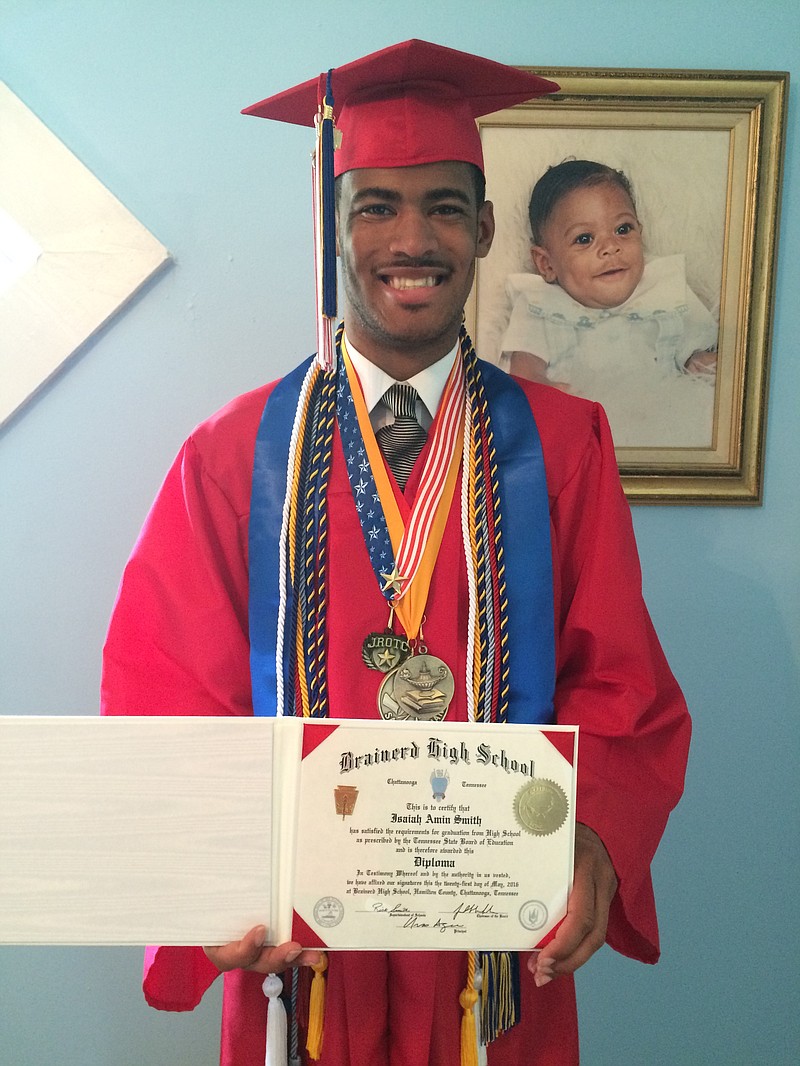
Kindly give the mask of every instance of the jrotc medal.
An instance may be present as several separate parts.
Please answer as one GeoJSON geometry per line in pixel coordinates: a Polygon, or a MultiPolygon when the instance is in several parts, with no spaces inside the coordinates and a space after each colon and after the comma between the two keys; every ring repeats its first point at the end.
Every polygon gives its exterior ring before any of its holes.
{"type": "Polygon", "coordinates": [[[381,684],[378,695],[378,709],[383,718],[389,720],[414,720],[432,722],[441,721],[446,715],[455,690],[454,678],[448,666],[441,660],[423,651],[405,660],[404,664],[390,672],[381,684]]]}
{"type": "Polygon", "coordinates": [[[369,633],[362,645],[362,658],[368,668],[382,672],[387,673],[394,669],[406,660],[412,651],[407,638],[396,634],[390,631],[369,633]]]}

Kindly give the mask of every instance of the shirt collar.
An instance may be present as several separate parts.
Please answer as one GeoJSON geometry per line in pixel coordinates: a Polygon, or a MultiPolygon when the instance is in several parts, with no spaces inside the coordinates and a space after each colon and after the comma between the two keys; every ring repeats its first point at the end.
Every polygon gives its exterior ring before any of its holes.
{"type": "MultiPolygon", "coordinates": [[[[435,363],[406,380],[415,388],[431,419],[435,418],[449,374],[459,353],[458,341],[451,351],[435,363]]],[[[368,412],[372,413],[387,389],[396,382],[393,378],[355,349],[345,334],[348,354],[359,378],[368,412]]]]}

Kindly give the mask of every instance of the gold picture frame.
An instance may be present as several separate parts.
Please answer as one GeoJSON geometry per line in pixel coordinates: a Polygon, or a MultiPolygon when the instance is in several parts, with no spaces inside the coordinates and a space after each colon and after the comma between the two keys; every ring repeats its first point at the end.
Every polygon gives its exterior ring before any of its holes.
{"type": "Polygon", "coordinates": [[[536,72],[559,83],[559,93],[478,119],[486,163],[487,195],[495,204],[497,233],[490,257],[479,261],[467,315],[478,352],[493,362],[508,362],[502,346],[513,298],[508,279],[520,272],[532,273],[527,202],[532,186],[543,171],[567,158],[595,159],[624,172],[633,186],[647,254],[664,262],[669,256],[684,265],[686,292],[696,293],[718,323],[718,365],[716,379],[699,381],[676,360],[663,394],[652,392],[646,401],[658,415],[642,413],[636,367],[608,376],[607,383],[616,417],[617,458],[627,498],[640,503],[756,504],[761,502],[771,334],[781,185],[789,75],[781,72],[636,70],[536,68],[536,72]]]}

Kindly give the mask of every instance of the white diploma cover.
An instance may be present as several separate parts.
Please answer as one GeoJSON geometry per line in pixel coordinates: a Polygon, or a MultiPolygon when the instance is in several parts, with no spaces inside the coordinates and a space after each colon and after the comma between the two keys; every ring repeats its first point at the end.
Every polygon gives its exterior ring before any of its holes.
{"type": "Polygon", "coordinates": [[[565,914],[573,867],[577,731],[575,727],[300,719],[163,717],[120,718],[0,716],[0,943],[57,944],[216,944],[238,939],[254,925],[264,923],[274,944],[295,939],[305,947],[361,949],[528,950],[544,943],[565,914]]]}

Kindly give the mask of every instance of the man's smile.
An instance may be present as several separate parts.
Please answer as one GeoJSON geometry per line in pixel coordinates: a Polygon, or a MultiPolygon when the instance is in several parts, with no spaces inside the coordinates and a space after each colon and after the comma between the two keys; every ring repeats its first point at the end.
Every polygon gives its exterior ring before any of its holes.
{"type": "Polygon", "coordinates": [[[382,279],[392,288],[397,289],[404,289],[429,288],[434,287],[440,283],[443,278],[429,276],[417,278],[390,276],[386,276],[382,279]]]}
{"type": "Polygon", "coordinates": [[[377,277],[385,284],[395,290],[407,290],[433,288],[441,284],[450,272],[446,267],[439,263],[426,262],[417,264],[409,263],[399,263],[376,270],[377,277]]]}

